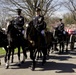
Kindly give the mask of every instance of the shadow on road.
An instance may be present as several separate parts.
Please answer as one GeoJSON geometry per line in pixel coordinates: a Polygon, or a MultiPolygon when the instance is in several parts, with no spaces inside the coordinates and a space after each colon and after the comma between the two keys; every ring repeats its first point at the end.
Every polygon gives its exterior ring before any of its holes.
{"type": "MultiPolygon", "coordinates": [[[[39,62],[36,64],[36,68],[42,68],[34,71],[48,71],[55,70],[56,73],[75,73],[74,69],[76,69],[76,65],[75,64],[67,63],[63,63],[49,62],[45,62],[47,63],[43,66],[42,67],[41,62],[39,62]]],[[[14,66],[10,69],[24,69],[28,68],[31,69],[28,67],[31,67],[31,63],[33,63],[29,61],[27,62],[26,62],[20,66],[18,67],[13,67],[18,65],[17,64],[11,65],[14,66]]]]}
{"type": "MultiPolygon", "coordinates": [[[[44,66],[41,65],[41,61],[39,61],[37,62],[35,71],[48,71],[55,70],[56,73],[75,73],[74,69],[76,69],[76,65],[69,62],[70,63],[60,62],[61,61],[65,61],[63,60],[68,61],[68,59],[73,58],[69,56],[63,56],[65,55],[59,56],[61,55],[57,56],[50,56],[48,57],[50,60],[49,62],[48,59],[44,66]],[[59,60],[59,62],[51,62],[54,60],[51,61],[51,59],[59,60]],[[42,68],[40,69],[36,70],[38,69],[36,68],[42,68]]],[[[25,63],[24,63],[19,66],[16,64],[10,65],[13,67],[10,69],[25,69],[29,68],[30,69],[32,62],[33,61],[25,61],[25,63]],[[15,67],[16,66],[18,67],[15,67]]]]}
{"type": "Polygon", "coordinates": [[[32,61],[26,61],[20,65],[18,63],[11,65],[13,67],[10,69],[25,69],[31,67],[32,61]]]}
{"type": "Polygon", "coordinates": [[[50,56],[46,59],[50,60],[48,59],[53,59],[62,61],[67,60],[71,58],[72,58],[72,57],[68,55],[69,56],[64,55],[66,56],[62,55],[57,56],[54,55],[50,56]]]}
{"type": "Polygon", "coordinates": [[[74,69],[76,69],[76,65],[75,64],[65,63],[61,63],[51,62],[47,62],[45,66],[44,66],[42,71],[51,70],[57,70],[56,73],[71,73],[75,72],[74,69]]]}
{"type": "Polygon", "coordinates": [[[76,50],[73,50],[72,52],[71,50],[69,54],[72,55],[76,55],[76,50]]]}

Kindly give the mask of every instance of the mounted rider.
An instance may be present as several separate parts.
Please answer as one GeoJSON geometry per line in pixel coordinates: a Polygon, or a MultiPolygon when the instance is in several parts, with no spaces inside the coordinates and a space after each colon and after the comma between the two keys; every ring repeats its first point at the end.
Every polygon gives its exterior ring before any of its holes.
{"type": "Polygon", "coordinates": [[[46,23],[44,21],[44,17],[45,16],[41,15],[41,9],[40,8],[36,8],[35,14],[36,13],[34,18],[33,19],[33,24],[37,30],[41,32],[42,35],[44,35],[44,31],[46,28],[46,23]]]}
{"type": "Polygon", "coordinates": [[[46,23],[44,20],[44,16],[42,15],[41,14],[41,9],[40,8],[36,8],[35,13],[35,18],[34,16],[32,22],[33,20],[33,24],[37,31],[41,34],[44,41],[43,40],[44,44],[46,44],[45,39],[45,35],[46,23]]]}
{"type": "Polygon", "coordinates": [[[11,29],[11,25],[12,25],[16,28],[22,33],[23,33],[24,27],[23,29],[24,23],[24,18],[21,14],[22,9],[16,9],[17,11],[17,15],[14,19],[10,21],[10,26],[8,28],[8,33],[11,29]]]}
{"type": "Polygon", "coordinates": [[[59,19],[59,23],[58,27],[57,27],[59,31],[63,34],[65,34],[64,26],[64,22],[63,24],[62,19],[59,19]]]}
{"type": "Polygon", "coordinates": [[[17,9],[17,15],[18,15],[15,19],[15,25],[17,25],[20,32],[21,31],[23,34],[24,27],[23,29],[24,23],[24,18],[21,14],[22,9],[17,9]]]}

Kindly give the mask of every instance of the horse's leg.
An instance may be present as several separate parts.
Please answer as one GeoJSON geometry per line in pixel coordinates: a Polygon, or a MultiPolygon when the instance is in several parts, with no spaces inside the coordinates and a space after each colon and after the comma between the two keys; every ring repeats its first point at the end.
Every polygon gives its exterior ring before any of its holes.
{"type": "Polygon", "coordinates": [[[62,54],[64,51],[64,42],[62,42],[62,54]]]}
{"type": "Polygon", "coordinates": [[[37,60],[42,57],[42,52],[40,50],[36,52],[38,52],[37,60]]]}
{"type": "Polygon", "coordinates": [[[40,59],[42,56],[42,51],[40,51],[40,59]]]}
{"type": "Polygon", "coordinates": [[[33,61],[32,64],[32,69],[34,72],[36,64],[35,58],[36,60],[37,49],[30,49],[30,56],[33,61]]]}
{"type": "Polygon", "coordinates": [[[23,58],[22,63],[24,63],[26,58],[27,58],[26,50],[23,46],[22,48],[23,52],[23,58]]]}
{"type": "Polygon", "coordinates": [[[50,51],[48,47],[47,52],[47,56],[49,56],[49,53],[50,51]]]}
{"type": "Polygon", "coordinates": [[[61,53],[62,52],[61,47],[62,45],[59,41],[59,53],[61,53]]]}
{"type": "Polygon", "coordinates": [[[35,70],[36,62],[35,60],[37,51],[35,50],[34,50],[33,54],[33,58],[32,61],[33,59],[32,70],[34,71],[35,70]]]}
{"type": "Polygon", "coordinates": [[[11,47],[7,49],[9,49],[8,52],[8,59],[6,65],[6,69],[10,68],[9,67],[9,64],[11,52],[11,48],[11,47]]]}
{"type": "Polygon", "coordinates": [[[13,63],[14,55],[14,49],[12,49],[12,56],[11,63],[13,63]]]}
{"type": "Polygon", "coordinates": [[[8,50],[9,49],[5,46],[4,48],[6,53],[5,56],[5,60],[4,58],[5,64],[7,62],[8,50]]]}
{"type": "Polygon", "coordinates": [[[57,44],[57,42],[55,42],[54,46],[54,50],[57,51],[58,51],[57,44]]]}
{"type": "Polygon", "coordinates": [[[37,60],[39,59],[39,51],[36,52],[38,53],[37,60]]]}
{"type": "Polygon", "coordinates": [[[66,52],[68,52],[68,43],[66,43],[66,52]]]}
{"type": "Polygon", "coordinates": [[[36,60],[35,62],[35,57],[33,57],[33,63],[32,68],[33,72],[35,70],[36,60]]]}
{"type": "Polygon", "coordinates": [[[66,52],[68,52],[68,47],[69,41],[66,40],[66,52]]]}
{"type": "Polygon", "coordinates": [[[49,43],[51,44],[47,47],[47,54],[49,57],[50,49],[51,49],[53,53],[53,43],[49,43]]]}
{"type": "Polygon", "coordinates": [[[44,65],[46,61],[47,49],[48,48],[45,48],[42,50],[43,54],[43,58],[42,65],[44,65]]]}
{"type": "Polygon", "coordinates": [[[20,64],[20,45],[18,48],[18,60],[20,64]]]}
{"type": "MultiPolygon", "coordinates": [[[[70,35],[68,33],[68,38],[66,38],[66,52],[68,52],[68,48],[70,40],[70,35]]],[[[66,35],[66,37],[67,37],[67,36],[66,35]]]]}

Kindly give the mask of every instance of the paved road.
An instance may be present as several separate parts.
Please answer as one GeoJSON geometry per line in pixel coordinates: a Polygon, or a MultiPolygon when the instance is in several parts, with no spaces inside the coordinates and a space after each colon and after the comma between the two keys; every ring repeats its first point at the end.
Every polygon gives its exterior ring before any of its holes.
{"type": "MultiPolygon", "coordinates": [[[[51,54],[50,52],[50,55],[47,59],[47,63],[43,66],[41,66],[41,61],[40,60],[37,62],[35,71],[32,71],[30,67],[31,66],[31,62],[32,62],[29,57],[29,52],[28,55],[28,59],[27,57],[26,62],[19,67],[18,65],[17,67],[18,60],[17,59],[17,55],[15,55],[14,63],[12,65],[11,63],[9,69],[5,69],[5,67],[4,58],[1,58],[1,63],[2,63],[0,67],[0,75],[65,75],[63,74],[68,75],[76,75],[76,52],[75,51],[73,52],[68,53],[70,54],[65,54],[59,55],[56,53],[51,54]]],[[[22,53],[21,55],[21,61],[22,59],[22,53]]]]}

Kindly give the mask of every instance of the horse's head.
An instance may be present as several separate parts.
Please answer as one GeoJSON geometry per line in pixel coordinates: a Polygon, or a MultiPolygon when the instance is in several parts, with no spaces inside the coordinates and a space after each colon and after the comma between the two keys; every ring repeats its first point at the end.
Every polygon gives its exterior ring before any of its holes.
{"type": "Polygon", "coordinates": [[[5,28],[0,28],[0,44],[6,44],[7,42],[7,35],[5,31],[5,28]]]}
{"type": "Polygon", "coordinates": [[[27,34],[26,34],[28,39],[29,37],[31,40],[35,40],[36,35],[37,31],[33,24],[33,21],[32,21],[28,24],[27,30],[27,34]]]}
{"type": "Polygon", "coordinates": [[[20,33],[18,28],[15,24],[15,22],[16,21],[13,20],[9,21],[8,25],[9,23],[7,33],[13,38],[15,38],[19,36],[20,35],[22,34],[20,33]]]}

